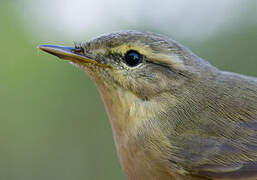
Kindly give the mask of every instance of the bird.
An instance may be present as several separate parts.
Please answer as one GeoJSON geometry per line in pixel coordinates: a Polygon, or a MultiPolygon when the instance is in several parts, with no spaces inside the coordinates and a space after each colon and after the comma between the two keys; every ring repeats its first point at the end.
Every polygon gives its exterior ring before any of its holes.
{"type": "Polygon", "coordinates": [[[150,32],[129,31],[115,32],[101,35],[91,40],[75,44],[71,47],[52,45],[40,45],[39,49],[68,61],[82,69],[88,74],[95,83],[106,109],[112,129],[117,153],[123,170],[128,180],[250,180],[257,179],[257,78],[230,72],[222,71],[196,55],[184,46],[165,36],[150,32]]]}

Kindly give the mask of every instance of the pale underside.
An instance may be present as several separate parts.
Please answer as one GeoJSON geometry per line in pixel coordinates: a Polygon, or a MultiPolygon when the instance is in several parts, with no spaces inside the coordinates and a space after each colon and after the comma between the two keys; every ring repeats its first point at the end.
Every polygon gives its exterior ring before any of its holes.
{"type": "Polygon", "coordinates": [[[247,179],[257,179],[257,107],[257,85],[256,80],[252,79],[248,80],[245,77],[234,74],[225,73],[215,80],[206,81],[205,95],[199,99],[198,94],[203,90],[196,88],[190,90],[190,94],[182,94],[179,100],[175,100],[173,96],[164,96],[167,101],[160,104],[159,97],[146,102],[132,94],[121,90],[109,91],[101,84],[97,83],[109,115],[113,130],[117,149],[123,169],[130,180],[134,180],[149,179],[149,180],[166,179],[236,179],[240,180],[247,179]],[[211,109],[214,104],[219,109],[211,109]],[[247,88],[241,88],[243,82],[247,88]],[[155,116],[151,116],[154,112],[155,116]]]}

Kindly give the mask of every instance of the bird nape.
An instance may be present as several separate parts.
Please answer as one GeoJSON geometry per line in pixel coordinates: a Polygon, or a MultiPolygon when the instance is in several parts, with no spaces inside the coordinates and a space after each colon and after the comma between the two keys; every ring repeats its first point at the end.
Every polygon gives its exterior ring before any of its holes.
{"type": "Polygon", "coordinates": [[[160,35],[134,31],[126,31],[99,36],[93,40],[70,47],[43,45],[39,46],[40,49],[63,59],[71,61],[89,74],[96,84],[105,105],[112,127],[117,151],[123,169],[128,179],[133,180],[154,180],[217,179],[224,179],[228,180],[235,179],[246,179],[250,180],[257,179],[257,78],[221,71],[195,55],[189,50],[175,42],[160,35]]]}

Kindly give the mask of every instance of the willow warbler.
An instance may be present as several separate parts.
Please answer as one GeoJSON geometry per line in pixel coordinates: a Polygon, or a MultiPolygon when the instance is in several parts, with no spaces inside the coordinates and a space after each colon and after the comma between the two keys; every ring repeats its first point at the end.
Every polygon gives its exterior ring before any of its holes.
{"type": "Polygon", "coordinates": [[[103,35],[87,42],[68,47],[49,45],[42,45],[38,48],[62,59],[69,60],[87,72],[96,84],[105,105],[113,131],[116,147],[123,170],[129,180],[191,180],[224,179],[228,180],[237,179],[257,180],[257,79],[255,78],[219,70],[194,54],[189,50],[176,42],[160,35],[134,31],[127,31],[103,35]]]}

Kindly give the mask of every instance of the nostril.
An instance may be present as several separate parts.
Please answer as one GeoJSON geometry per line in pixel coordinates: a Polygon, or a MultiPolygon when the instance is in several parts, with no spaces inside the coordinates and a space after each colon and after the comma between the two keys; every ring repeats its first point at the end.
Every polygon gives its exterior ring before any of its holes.
{"type": "Polygon", "coordinates": [[[72,52],[78,54],[84,54],[84,49],[83,48],[79,48],[75,47],[76,48],[72,49],[72,52]]]}

